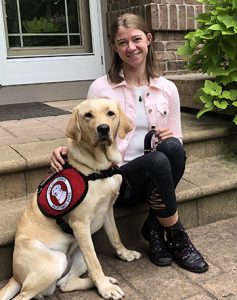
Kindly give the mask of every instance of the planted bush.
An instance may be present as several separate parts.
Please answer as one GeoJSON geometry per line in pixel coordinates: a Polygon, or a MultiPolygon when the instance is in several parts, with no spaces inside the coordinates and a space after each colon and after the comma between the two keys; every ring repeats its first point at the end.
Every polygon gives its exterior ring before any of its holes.
{"type": "Polygon", "coordinates": [[[177,53],[186,57],[187,61],[187,68],[191,70],[196,70],[209,75],[214,76],[214,80],[205,80],[204,86],[196,92],[200,100],[203,104],[203,108],[197,114],[198,118],[208,111],[225,110],[229,110],[234,116],[233,121],[237,126],[237,0],[198,0],[196,1],[205,4],[206,8],[206,12],[198,15],[196,19],[199,25],[197,30],[189,33],[185,35],[186,42],[178,49],[177,53]]]}

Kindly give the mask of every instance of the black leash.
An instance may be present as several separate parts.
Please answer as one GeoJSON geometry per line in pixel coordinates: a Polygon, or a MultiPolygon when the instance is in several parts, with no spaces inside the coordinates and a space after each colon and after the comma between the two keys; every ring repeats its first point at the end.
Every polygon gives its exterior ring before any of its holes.
{"type": "Polygon", "coordinates": [[[153,135],[157,132],[153,129],[151,130],[145,135],[144,142],[144,154],[150,153],[152,151],[152,147],[151,142],[153,135]]]}

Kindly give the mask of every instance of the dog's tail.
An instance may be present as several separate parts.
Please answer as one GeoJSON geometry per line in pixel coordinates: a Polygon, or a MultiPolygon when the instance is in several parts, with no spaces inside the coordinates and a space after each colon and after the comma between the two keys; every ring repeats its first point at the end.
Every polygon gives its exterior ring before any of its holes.
{"type": "Polygon", "coordinates": [[[3,300],[8,300],[12,299],[15,295],[19,293],[21,289],[21,285],[13,278],[15,277],[11,277],[11,278],[7,284],[0,290],[0,299],[3,300]]]}

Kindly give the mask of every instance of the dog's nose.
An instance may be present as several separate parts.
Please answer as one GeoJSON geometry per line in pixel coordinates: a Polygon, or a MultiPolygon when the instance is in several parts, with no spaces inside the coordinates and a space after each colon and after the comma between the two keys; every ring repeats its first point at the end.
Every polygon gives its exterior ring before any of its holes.
{"type": "Polygon", "coordinates": [[[107,135],[109,133],[110,127],[106,124],[102,124],[98,126],[97,129],[98,133],[102,135],[107,135]]]}

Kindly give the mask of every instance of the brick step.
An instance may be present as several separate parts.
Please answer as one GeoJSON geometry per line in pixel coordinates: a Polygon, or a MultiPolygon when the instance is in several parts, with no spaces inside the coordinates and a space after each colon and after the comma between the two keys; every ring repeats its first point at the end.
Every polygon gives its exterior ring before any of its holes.
{"type": "MultiPolygon", "coordinates": [[[[0,162],[0,178],[1,182],[0,189],[0,201],[6,199],[11,199],[24,196],[34,192],[39,183],[45,176],[49,170],[50,155],[57,146],[65,143],[65,139],[58,139],[54,140],[36,142],[0,147],[2,158],[0,162]]],[[[195,115],[188,113],[182,113],[182,119],[184,140],[184,144],[188,159],[188,164],[204,158],[234,152],[237,148],[237,127],[219,117],[204,117],[200,120],[196,120],[195,115]]]]}
{"type": "MultiPolygon", "coordinates": [[[[182,180],[177,188],[177,197],[180,216],[186,228],[192,228],[233,217],[237,215],[237,204],[236,200],[237,184],[237,155],[229,154],[229,155],[213,157],[188,164],[182,180]]],[[[2,216],[0,220],[0,261],[1,269],[0,280],[8,278],[11,273],[11,262],[14,236],[17,220],[24,207],[31,197],[31,196],[10,199],[1,200],[1,206],[2,216]]],[[[132,245],[136,245],[137,240],[141,239],[140,230],[148,210],[148,207],[145,203],[135,207],[123,209],[115,209],[116,220],[121,236],[124,241],[128,241],[132,245]]],[[[94,235],[94,238],[98,251],[106,251],[108,242],[102,230],[94,235]]]]}

